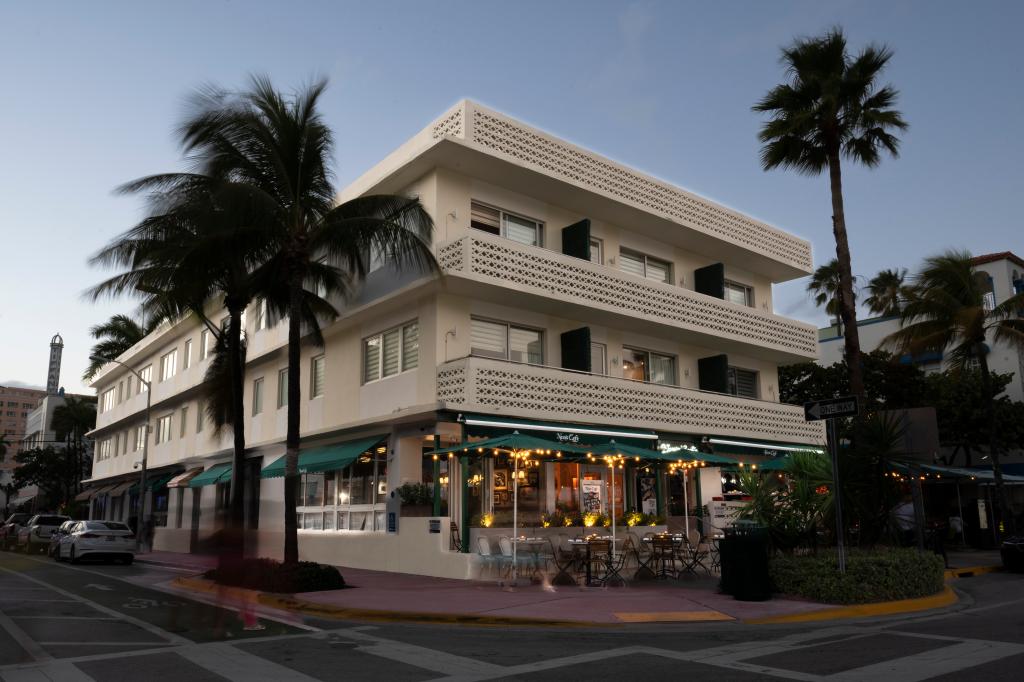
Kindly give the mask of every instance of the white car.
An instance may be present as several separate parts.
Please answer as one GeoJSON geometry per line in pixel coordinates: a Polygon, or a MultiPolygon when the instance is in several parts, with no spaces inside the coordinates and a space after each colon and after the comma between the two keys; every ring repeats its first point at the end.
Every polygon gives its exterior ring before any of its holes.
{"type": "Polygon", "coordinates": [[[77,522],[60,540],[57,550],[57,561],[68,559],[72,563],[77,563],[84,558],[120,560],[129,565],[133,562],[135,551],[135,536],[127,524],[114,521],[89,520],[77,522]]]}

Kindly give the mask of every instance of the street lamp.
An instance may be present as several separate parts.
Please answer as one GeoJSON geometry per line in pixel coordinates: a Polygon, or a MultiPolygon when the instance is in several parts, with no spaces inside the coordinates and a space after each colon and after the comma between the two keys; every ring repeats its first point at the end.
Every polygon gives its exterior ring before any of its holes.
{"type": "Polygon", "coordinates": [[[146,403],[144,433],[140,475],[139,492],[136,502],[136,516],[135,543],[136,553],[142,549],[142,530],[145,526],[143,517],[146,508],[145,504],[148,448],[152,391],[152,383],[143,378],[141,374],[126,364],[116,359],[97,358],[103,361],[119,365],[127,370],[137,378],[140,383],[146,390],[146,403]]]}

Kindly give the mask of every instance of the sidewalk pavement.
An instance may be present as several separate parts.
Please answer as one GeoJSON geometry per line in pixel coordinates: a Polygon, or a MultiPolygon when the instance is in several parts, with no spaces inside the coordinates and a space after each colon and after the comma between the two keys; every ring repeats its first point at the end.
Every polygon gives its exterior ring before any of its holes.
{"type": "Polygon", "coordinates": [[[947,555],[949,562],[949,567],[953,569],[971,568],[978,567],[993,567],[1002,565],[1002,559],[998,549],[989,550],[963,549],[951,549],[947,548],[947,555]]]}

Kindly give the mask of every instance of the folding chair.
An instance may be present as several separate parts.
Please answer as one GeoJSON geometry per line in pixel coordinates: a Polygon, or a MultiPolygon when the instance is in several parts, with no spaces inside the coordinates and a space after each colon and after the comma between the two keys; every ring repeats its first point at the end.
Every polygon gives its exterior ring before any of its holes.
{"type": "Polygon", "coordinates": [[[457,523],[451,521],[450,526],[451,545],[455,551],[461,553],[463,550],[461,539],[461,535],[457,523]]]}

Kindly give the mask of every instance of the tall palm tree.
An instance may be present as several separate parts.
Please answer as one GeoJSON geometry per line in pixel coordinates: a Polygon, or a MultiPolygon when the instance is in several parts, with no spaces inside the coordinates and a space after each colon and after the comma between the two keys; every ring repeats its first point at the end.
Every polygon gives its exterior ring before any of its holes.
{"type": "Polygon", "coordinates": [[[879,76],[893,54],[885,47],[869,45],[854,57],[849,54],[842,29],[834,28],[823,37],[800,39],[782,50],[782,60],[790,80],[773,88],[753,107],[754,111],[769,114],[758,136],[762,143],[761,162],[765,171],[776,168],[793,169],[805,175],[818,175],[827,170],[830,182],[833,228],[841,283],[840,313],[845,331],[845,344],[852,392],[863,399],[864,389],[854,295],[854,282],[845,216],[842,183],[841,159],[871,167],[879,165],[883,151],[897,157],[899,141],[893,133],[908,128],[901,114],[893,108],[899,94],[890,85],[878,86],[879,76]]]}
{"type": "MultiPolygon", "coordinates": [[[[85,475],[84,442],[85,434],[95,427],[96,417],[96,400],[69,395],[65,397],[64,404],[57,406],[53,412],[51,424],[57,441],[65,441],[64,455],[75,458],[76,469],[81,475],[85,475]]],[[[74,490],[68,492],[78,493],[81,476],[75,481],[74,490]]],[[[68,498],[73,497],[70,493],[68,498]]]]}
{"type": "MultiPolygon", "coordinates": [[[[118,266],[124,271],[94,287],[92,295],[135,293],[143,297],[143,309],[156,319],[174,319],[194,314],[216,339],[217,362],[212,362],[206,376],[209,409],[217,426],[230,422],[233,429],[233,463],[229,508],[235,548],[240,549],[244,509],[244,354],[242,336],[242,315],[257,292],[253,273],[270,256],[265,202],[247,186],[200,173],[173,173],[146,177],[124,185],[119,191],[130,194],[145,193],[149,196],[149,215],[98,253],[92,260],[94,264],[118,266]],[[227,326],[208,318],[209,302],[215,301],[229,313],[227,326]]],[[[186,139],[184,144],[198,170],[207,169],[217,163],[213,157],[193,154],[186,139]]],[[[194,121],[187,119],[183,129],[194,121]]]]}
{"type": "Polygon", "coordinates": [[[904,268],[881,270],[868,284],[869,297],[865,299],[865,303],[873,314],[885,316],[895,316],[900,314],[902,301],[906,298],[906,291],[905,280],[908,271],[904,268]]]}
{"type": "Polygon", "coordinates": [[[159,320],[151,319],[146,323],[140,323],[128,315],[118,313],[105,322],[94,326],[90,330],[90,334],[98,341],[93,345],[90,355],[90,362],[83,375],[83,381],[89,381],[109,361],[115,359],[140,341],[154,329],[159,320]]]}
{"type": "Polygon", "coordinates": [[[977,367],[984,393],[993,400],[993,409],[989,409],[989,450],[1002,518],[1012,533],[1017,529],[1004,485],[1000,460],[999,435],[988,356],[990,350],[987,339],[1024,351],[1024,294],[1018,294],[993,307],[988,306],[985,297],[987,290],[972,263],[971,255],[965,251],[949,251],[926,259],[922,270],[914,279],[901,314],[901,329],[888,336],[882,343],[902,353],[942,352],[947,358],[947,364],[954,372],[967,372],[977,367]]]}
{"type": "Polygon", "coordinates": [[[815,304],[820,307],[824,307],[827,314],[834,319],[838,333],[842,333],[841,300],[842,293],[840,273],[837,259],[832,260],[816,269],[806,288],[814,297],[815,304]]]}
{"type": "Polygon", "coordinates": [[[257,274],[271,310],[288,318],[288,355],[284,562],[298,561],[296,514],[301,397],[300,366],[303,337],[322,345],[321,324],[339,315],[330,299],[344,301],[354,294],[367,274],[370,252],[400,264],[432,271],[436,266],[430,247],[433,221],[416,198],[388,195],[364,196],[336,206],[330,164],[334,140],[317,107],[327,83],[321,80],[287,97],[276,90],[266,77],[253,77],[248,90],[238,93],[208,89],[196,103],[201,111],[184,130],[187,151],[212,159],[205,172],[243,184],[262,196],[274,234],[273,254],[257,274]]]}

